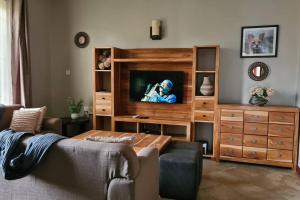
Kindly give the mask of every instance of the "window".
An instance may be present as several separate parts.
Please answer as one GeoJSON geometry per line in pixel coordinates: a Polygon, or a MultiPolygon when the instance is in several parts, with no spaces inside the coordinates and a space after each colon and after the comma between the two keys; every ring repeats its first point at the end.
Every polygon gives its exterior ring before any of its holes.
{"type": "Polygon", "coordinates": [[[3,104],[12,104],[12,92],[11,71],[11,59],[10,36],[8,26],[9,28],[8,13],[8,4],[6,0],[0,0],[0,103],[3,104]]]}

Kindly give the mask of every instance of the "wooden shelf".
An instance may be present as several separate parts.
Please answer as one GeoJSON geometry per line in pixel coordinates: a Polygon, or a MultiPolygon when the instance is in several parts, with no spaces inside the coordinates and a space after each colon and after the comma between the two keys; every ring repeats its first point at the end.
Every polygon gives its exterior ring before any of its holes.
{"type": "Polygon", "coordinates": [[[111,72],[111,70],[95,70],[95,72],[111,72]]]}
{"type": "Polygon", "coordinates": [[[216,73],[216,71],[196,71],[196,73],[216,73]]]}
{"type": "Polygon", "coordinates": [[[212,123],[213,125],[214,121],[210,121],[198,120],[194,120],[194,122],[199,123],[212,123]]]}
{"type": "Polygon", "coordinates": [[[186,141],[184,142],[188,141],[186,139],[186,135],[178,135],[180,134],[176,135],[167,134],[167,135],[172,137],[172,141],[184,141],[182,142],[186,141]]]}
{"type": "Polygon", "coordinates": [[[159,62],[176,63],[191,63],[194,61],[190,58],[116,58],[112,60],[114,61],[112,62],[139,62],[137,63],[144,62],[159,62]]]}
{"type": "Polygon", "coordinates": [[[181,120],[176,120],[160,118],[134,118],[131,116],[115,116],[115,121],[126,122],[146,123],[156,124],[173,125],[182,125],[184,126],[189,124],[192,122],[189,120],[185,120],[187,121],[181,120]]]}

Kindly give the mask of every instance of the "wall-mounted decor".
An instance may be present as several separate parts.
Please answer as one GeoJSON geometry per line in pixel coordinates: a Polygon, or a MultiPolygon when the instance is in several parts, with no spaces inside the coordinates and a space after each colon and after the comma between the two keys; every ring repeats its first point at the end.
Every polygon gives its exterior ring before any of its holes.
{"type": "Polygon", "coordinates": [[[241,32],[241,47],[240,54],[241,58],[262,57],[277,57],[278,37],[278,35],[279,25],[270,25],[266,26],[254,26],[242,27],[241,32]]]}
{"type": "Polygon", "coordinates": [[[248,74],[251,79],[256,81],[260,81],[264,80],[268,77],[269,73],[269,69],[267,65],[265,63],[261,62],[256,62],[250,65],[248,70],[248,74]]]}
{"type": "Polygon", "coordinates": [[[74,41],[77,47],[82,48],[84,48],[88,46],[89,42],[90,38],[89,40],[89,35],[86,33],[84,32],[80,32],[76,34],[74,38],[74,41]]]}
{"type": "Polygon", "coordinates": [[[153,40],[161,40],[162,38],[162,34],[161,21],[159,20],[152,20],[152,26],[150,28],[150,38],[153,40]]]}

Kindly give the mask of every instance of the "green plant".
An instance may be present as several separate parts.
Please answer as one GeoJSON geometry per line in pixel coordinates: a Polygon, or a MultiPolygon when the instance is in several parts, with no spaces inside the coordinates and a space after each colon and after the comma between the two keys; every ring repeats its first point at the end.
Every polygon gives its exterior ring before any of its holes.
{"type": "Polygon", "coordinates": [[[76,102],[73,98],[71,98],[68,100],[68,104],[69,112],[72,113],[80,113],[82,109],[83,105],[83,100],[80,99],[80,100],[76,102]]]}

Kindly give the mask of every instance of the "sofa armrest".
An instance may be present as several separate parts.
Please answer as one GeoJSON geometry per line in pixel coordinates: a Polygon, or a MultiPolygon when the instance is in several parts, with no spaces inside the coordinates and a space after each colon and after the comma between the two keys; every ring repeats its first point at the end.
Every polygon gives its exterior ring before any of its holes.
{"type": "Polygon", "coordinates": [[[45,118],[43,119],[42,130],[40,131],[45,132],[51,132],[62,135],[62,120],[59,118],[45,118]]]}
{"type": "Polygon", "coordinates": [[[137,155],[139,160],[140,167],[139,172],[135,180],[134,188],[135,194],[135,199],[152,200],[160,199],[159,198],[159,154],[157,149],[155,148],[145,148],[140,151],[139,151],[137,155]]]}

